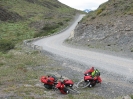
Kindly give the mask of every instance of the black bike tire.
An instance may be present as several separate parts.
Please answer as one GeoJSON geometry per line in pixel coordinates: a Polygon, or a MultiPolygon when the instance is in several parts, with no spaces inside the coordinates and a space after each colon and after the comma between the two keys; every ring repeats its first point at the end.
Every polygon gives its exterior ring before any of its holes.
{"type": "Polygon", "coordinates": [[[77,88],[85,88],[89,86],[90,82],[87,83],[87,81],[86,83],[83,79],[77,83],[77,88]],[[80,87],[78,86],[83,82],[88,84],[84,85],[86,86],[80,87]]]}

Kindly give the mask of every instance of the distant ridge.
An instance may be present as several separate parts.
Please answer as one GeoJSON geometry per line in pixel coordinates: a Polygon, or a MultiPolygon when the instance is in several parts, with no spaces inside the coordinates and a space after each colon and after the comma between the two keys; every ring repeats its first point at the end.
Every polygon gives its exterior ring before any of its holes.
{"type": "Polygon", "coordinates": [[[88,13],[93,10],[89,9],[86,9],[82,11],[84,11],[84,12],[88,13]]]}

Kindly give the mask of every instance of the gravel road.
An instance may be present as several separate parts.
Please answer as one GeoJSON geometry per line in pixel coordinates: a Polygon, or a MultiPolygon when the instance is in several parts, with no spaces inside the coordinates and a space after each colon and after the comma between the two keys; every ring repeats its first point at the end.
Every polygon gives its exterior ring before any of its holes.
{"type": "Polygon", "coordinates": [[[95,51],[84,49],[78,49],[73,47],[65,46],[65,44],[63,43],[70,35],[70,34],[74,29],[78,22],[82,19],[83,15],[80,15],[68,29],[59,34],[41,39],[34,42],[32,43],[35,45],[42,46],[44,51],[51,53],[55,60],[59,61],[63,61],[60,63],[64,68],[66,68],[61,71],[58,72],[61,74],[63,74],[70,78],[74,78],[74,75],[77,75],[78,78],[77,79],[82,77],[84,71],[92,66],[93,66],[101,71],[101,77],[103,81],[101,85],[98,85],[90,92],[107,97],[111,99],[115,97],[126,95],[130,95],[133,94],[133,60],[130,58],[126,58],[117,56],[109,55],[104,53],[100,53],[95,51]]]}

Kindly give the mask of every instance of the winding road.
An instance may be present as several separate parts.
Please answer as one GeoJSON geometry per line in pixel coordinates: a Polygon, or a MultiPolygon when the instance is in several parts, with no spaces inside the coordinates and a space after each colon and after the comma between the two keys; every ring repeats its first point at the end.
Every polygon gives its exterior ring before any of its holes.
{"type": "Polygon", "coordinates": [[[79,62],[89,65],[94,65],[94,66],[105,70],[114,73],[112,72],[117,73],[133,79],[133,60],[131,59],[118,57],[105,54],[91,51],[87,50],[83,50],[74,48],[68,47],[64,45],[63,44],[64,40],[65,40],[69,37],[71,32],[73,31],[77,24],[82,18],[85,15],[80,15],[74,22],[71,26],[71,27],[59,34],[45,38],[41,39],[37,41],[33,42],[33,44],[44,47],[43,48],[43,50],[45,50],[51,53],[67,58],[78,61],[79,62]]]}
{"type": "MultiPolygon", "coordinates": [[[[109,75],[111,74],[120,75],[115,77],[121,78],[122,76],[125,82],[123,82],[123,79],[121,83],[120,83],[119,79],[111,79],[112,83],[114,81],[113,85],[114,84],[120,85],[120,87],[117,91],[116,88],[116,86],[114,86],[114,90],[116,90],[112,92],[120,92],[121,88],[122,87],[123,87],[123,92],[122,90],[121,94],[126,94],[131,93],[129,94],[133,93],[133,60],[129,58],[124,58],[116,56],[106,54],[93,51],[91,51],[83,49],[79,49],[67,46],[63,43],[70,35],[70,34],[74,29],[78,23],[84,16],[85,15],[80,15],[68,29],[59,34],[53,36],[47,37],[44,38],[33,42],[34,45],[42,46],[43,48],[43,50],[47,51],[55,55],[63,57],[77,62],[81,64],[86,64],[86,66],[92,66],[92,65],[97,68],[110,73],[109,75]],[[125,89],[125,87],[127,87],[127,91],[124,91],[125,89]],[[130,86],[129,83],[127,84],[128,81],[130,81],[130,86]]],[[[106,82],[108,83],[110,79],[105,75],[107,74],[103,74],[102,79],[106,82]]],[[[104,93],[101,93],[102,95],[107,91],[111,89],[101,89],[106,91],[102,92],[104,93]]],[[[79,67],[74,67],[75,69],[79,70],[79,67]]],[[[112,93],[110,92],[109,92],[110,94],[112,93]]],[[[107,86],[109,86],[108,84],[107,86]]],[[[105,84],[104,85],[105,87],[105,84]]]]}

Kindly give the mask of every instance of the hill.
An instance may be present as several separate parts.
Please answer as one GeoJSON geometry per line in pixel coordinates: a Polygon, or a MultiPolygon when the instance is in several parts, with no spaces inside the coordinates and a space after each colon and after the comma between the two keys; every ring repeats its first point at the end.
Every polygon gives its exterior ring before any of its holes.
{"type": "Polygon", "coordinates": [[[62,28],[68,25],[69,22],[77,13],[82,12],[75,9],[69,7],[61,3],[57,0],[0,0],[0,42],[0,50],[3,51],[5,51],[14,48],[15,45],[23,40],[36,37],[49,35],[58,31],[62,28]],[[9,47],[4,48],[8,45],[9,47]]]}
{"type": "Polygon", "coordinates": [[[124,0],[108,0],[110,1],[103,3],[105,4],[100,5],[98,9],[89,13],[78,25],[75,30],[74,38],[71,39],[74,44],[87,46],[90,48],[102,49],[116,52],[121,52],[128,53],[133,56],[133,23],[132,25],[133,19],[133,1],[131,0],[126,1],[124,0]]]}

